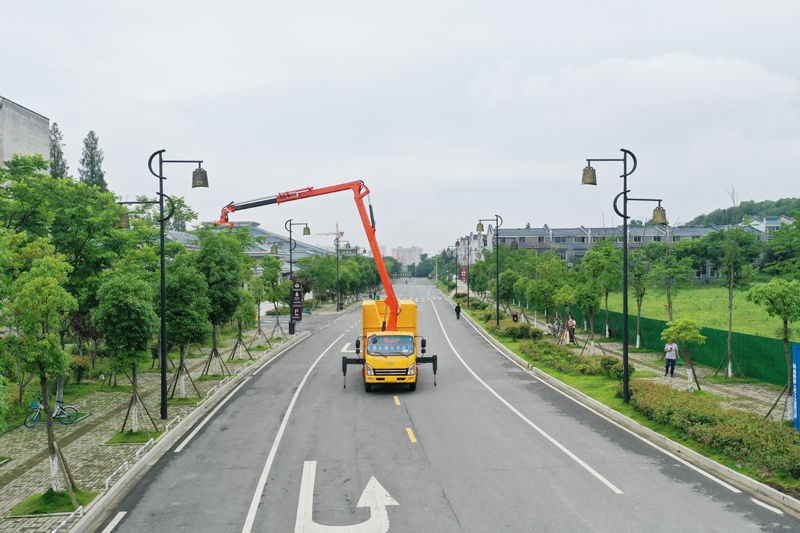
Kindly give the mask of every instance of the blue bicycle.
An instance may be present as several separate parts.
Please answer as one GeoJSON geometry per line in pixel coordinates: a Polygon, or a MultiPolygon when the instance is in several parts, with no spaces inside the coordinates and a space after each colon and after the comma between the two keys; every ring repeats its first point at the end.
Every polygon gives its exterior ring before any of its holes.
{"type": "MultiPolygon", "coordinates": [[[[78,419],[79,415],[77,408],[71,405],[64,405],[64,401],[57,401],[57,406],[52,418],[63,424],[69,425],[73,423],[78,419]]],[[[29,405],[33,411],[24,419],[24,426],[27,428],[33,428],[38,424],[42,417],[44,407],[41,401],[31,402],[29,405]]]]}

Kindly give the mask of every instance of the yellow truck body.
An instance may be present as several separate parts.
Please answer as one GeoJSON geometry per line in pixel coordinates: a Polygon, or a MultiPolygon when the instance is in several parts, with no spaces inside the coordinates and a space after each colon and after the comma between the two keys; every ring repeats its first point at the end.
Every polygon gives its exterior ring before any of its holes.
{"type": "Polygon", "coordinates": [[[387,313],[386,302],[382,300],[368,300],[362,302],[362,330],[360,339],[363,356],[363,374],[366,391],[370,391],[373,384],[408,384],[411,390],[415,390],[418,372],[417,360],[420,355],[421,345],[418,334],[417,315],[417,304],[410,300],[398,300],[400,311],[397,318],[397,329],[392,331],[383,331],[387,313]]]}

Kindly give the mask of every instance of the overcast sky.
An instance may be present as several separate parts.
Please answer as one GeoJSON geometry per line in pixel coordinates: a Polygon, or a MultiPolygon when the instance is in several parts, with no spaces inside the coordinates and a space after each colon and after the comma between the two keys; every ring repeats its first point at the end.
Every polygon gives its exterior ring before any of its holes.
{"type": "MultiPolygon", "coordinates": [[[[0,14],[0,95],[56,121],[63,132],[71,174],[77,175],[83,139],[91,129],[99,136],[108,187],[124,199],[156,192],[159,181],[146,170],[149,154],[164,147],[167,159],[203,159],[211,188],[190,189],[192,165],[165,165],[165,193],[184,197],[205,222],[217,218],[223,205],[308,186],[319,187],[360,179],[371,189],[379,243],[387,248],[418,246],[432,255],[474,229],[478,219],[502,216],[505,228],[620,225],[611,201],[622,189],[622,163],[597,163],[598,187],[579,185],[586,158],[619,158],[623,147],[635,153],[640,164],[628,181],[632,197],[662,197],[670,223],[682,223],[736,201],[797,197],[800,156],[800,3],[796,0],[677,0],[655,3],[638,0],[462,1],[161,1],[6,2],[0,14]]],[[[353,245],[367,244],[349,192],[238,212],[231,220],[256,220],[266,229],[283,233],[286,219],[310,223],[313,235],[306,242],[331,246],[336,224],[353,245]]],[[[634,218],[649,218],[654,204],[630,202],[629,211],[634,218]]]]}

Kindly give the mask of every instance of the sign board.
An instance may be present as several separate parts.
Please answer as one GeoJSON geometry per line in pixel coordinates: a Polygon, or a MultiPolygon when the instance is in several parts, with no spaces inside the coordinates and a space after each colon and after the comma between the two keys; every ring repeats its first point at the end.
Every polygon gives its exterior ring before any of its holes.
{"type": "Polygon", "coordinates": [[[303,292],[300,283],[293,281],[291,293],[291,321],[301,321],[302,319],[303,292]]]}
{"type": "Polygon", "coordinates": [[[793,391],[794,397],[791,399],[794,406],[794,425],[795,429],[800,430],[800,420],[798,417],[798,411],[800,411],[800,395],[798,395],[798,382],[800,382],[800,344],[792,344],[793,365],[792,370],[792,375],[791,377],[793,385],[793,391]]]}
{"type": "Polygon", "coordinates": [[[460,278],[462,281],[466,281],[468,272],[467,271],[467,267],[465,266],[461,266],[460,269],[460,278]]]}

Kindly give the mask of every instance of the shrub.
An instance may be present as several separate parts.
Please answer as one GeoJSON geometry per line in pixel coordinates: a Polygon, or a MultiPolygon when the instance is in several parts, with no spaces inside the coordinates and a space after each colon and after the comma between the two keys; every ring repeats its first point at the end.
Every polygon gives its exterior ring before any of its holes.
{"type": "Polygon", "coordinates": [[[80,384],[83,378],[85,373],[90,369],[90,361],[87,357],[80,355],[72,355],[70,363],[69,368],[76,380],[76,384],[80,384]]]}

